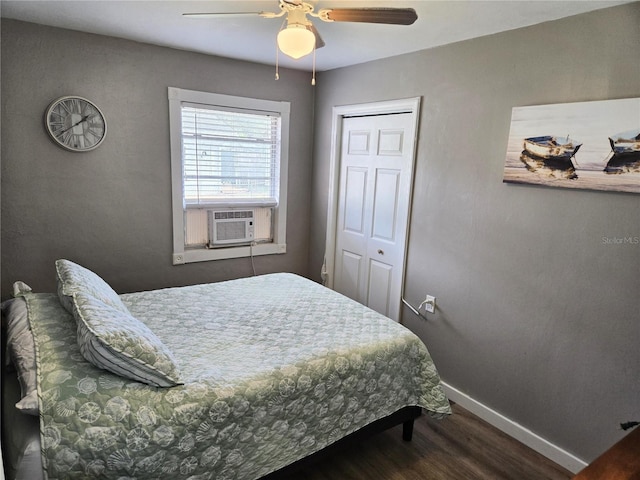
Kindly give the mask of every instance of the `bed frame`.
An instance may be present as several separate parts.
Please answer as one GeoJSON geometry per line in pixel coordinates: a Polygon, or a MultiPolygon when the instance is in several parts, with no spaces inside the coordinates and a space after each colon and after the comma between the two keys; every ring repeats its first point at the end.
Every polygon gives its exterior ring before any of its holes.
{"type": "Polygon", "coordinates": [[[360,442],[377,434],[401,424],[403,425],[402,439],[406,441],[411,441],[413,433],[414,421],[421,416],[422,411],[421,407],[415,406],[410,406],[402,409],[388,416],[378,420],[370,424],[311,455],[301,459],[283,468],[261,478],[261,480],[277,480],[290,478],[289,476],[299,470],[313,464],[350,446],[360,442]]]}

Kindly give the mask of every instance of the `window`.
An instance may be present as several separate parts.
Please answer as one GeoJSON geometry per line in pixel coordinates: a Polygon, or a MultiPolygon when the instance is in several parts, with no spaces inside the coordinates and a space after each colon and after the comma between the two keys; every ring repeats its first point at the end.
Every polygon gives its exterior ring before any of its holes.
{"type": "Polygon", "coordinates": [[[168,91],[170,122],[173,218],[173,264],[286,252],[286,186],[288,151],[289,103],[230,96],[175,88],[170,87],[168,91]],[[221,239],[216,232],[225,232],[221,239]]]}

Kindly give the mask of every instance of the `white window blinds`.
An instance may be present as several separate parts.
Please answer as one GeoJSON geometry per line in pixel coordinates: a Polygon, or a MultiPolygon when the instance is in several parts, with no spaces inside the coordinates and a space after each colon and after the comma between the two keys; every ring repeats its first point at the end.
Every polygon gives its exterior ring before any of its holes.
{"type": "Polygon", "coordinates": [[[278,205],[280,142],[280,113],[243,111],[182,102],[181,107],[183,178],[183,192],[185,206],[225,205],[230,206],[250,205],[273,206],[278,205]]]}

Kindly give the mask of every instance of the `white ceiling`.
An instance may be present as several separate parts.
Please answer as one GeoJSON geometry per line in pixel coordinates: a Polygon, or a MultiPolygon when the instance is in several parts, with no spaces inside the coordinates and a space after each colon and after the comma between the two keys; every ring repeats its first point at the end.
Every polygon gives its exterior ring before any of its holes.
{"type": "MultiPolygon", "coordinates": [[[[196,0],[27,0],[1,0],[0,5],[2,17],[122,38],[186,50],[275,65],[276,53],[275,39],[283,19],[266,19],[253,15],[195,18],[182,17],[183,12],[238,12],[279,11],[277,0],[231,1],[196,0]]],[[[418,20],[411,26],[350,23],[326,23],[316,19],[311,19],[327,44],[316,52],[316,69],[322,71],[415,51],[544,22],[625,3],[633,0],[583,0],[561,1],[531,0],[424,0],[420,1],[310,0],[317,9],[335,7],[412,7],[418,12],[418,20]]],[[[311,56],[295,61],[280,54],[280,66],[309,70],[313,67],[311,56]]]]}

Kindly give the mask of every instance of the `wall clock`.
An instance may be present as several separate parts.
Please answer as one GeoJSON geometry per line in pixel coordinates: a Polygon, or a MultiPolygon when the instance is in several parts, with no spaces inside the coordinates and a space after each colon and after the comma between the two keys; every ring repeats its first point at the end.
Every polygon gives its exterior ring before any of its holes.
{"type": "Polygon", "coordinates": [[[107,132],[107,125],[104,115],[96,105],[84,98],[76,96],[64,96],[53,101],[46,110],[45,117],[45,126],[53,141],[61,147],[74,152],[83,152],[95,149],[103,142],[107,132]]]}

